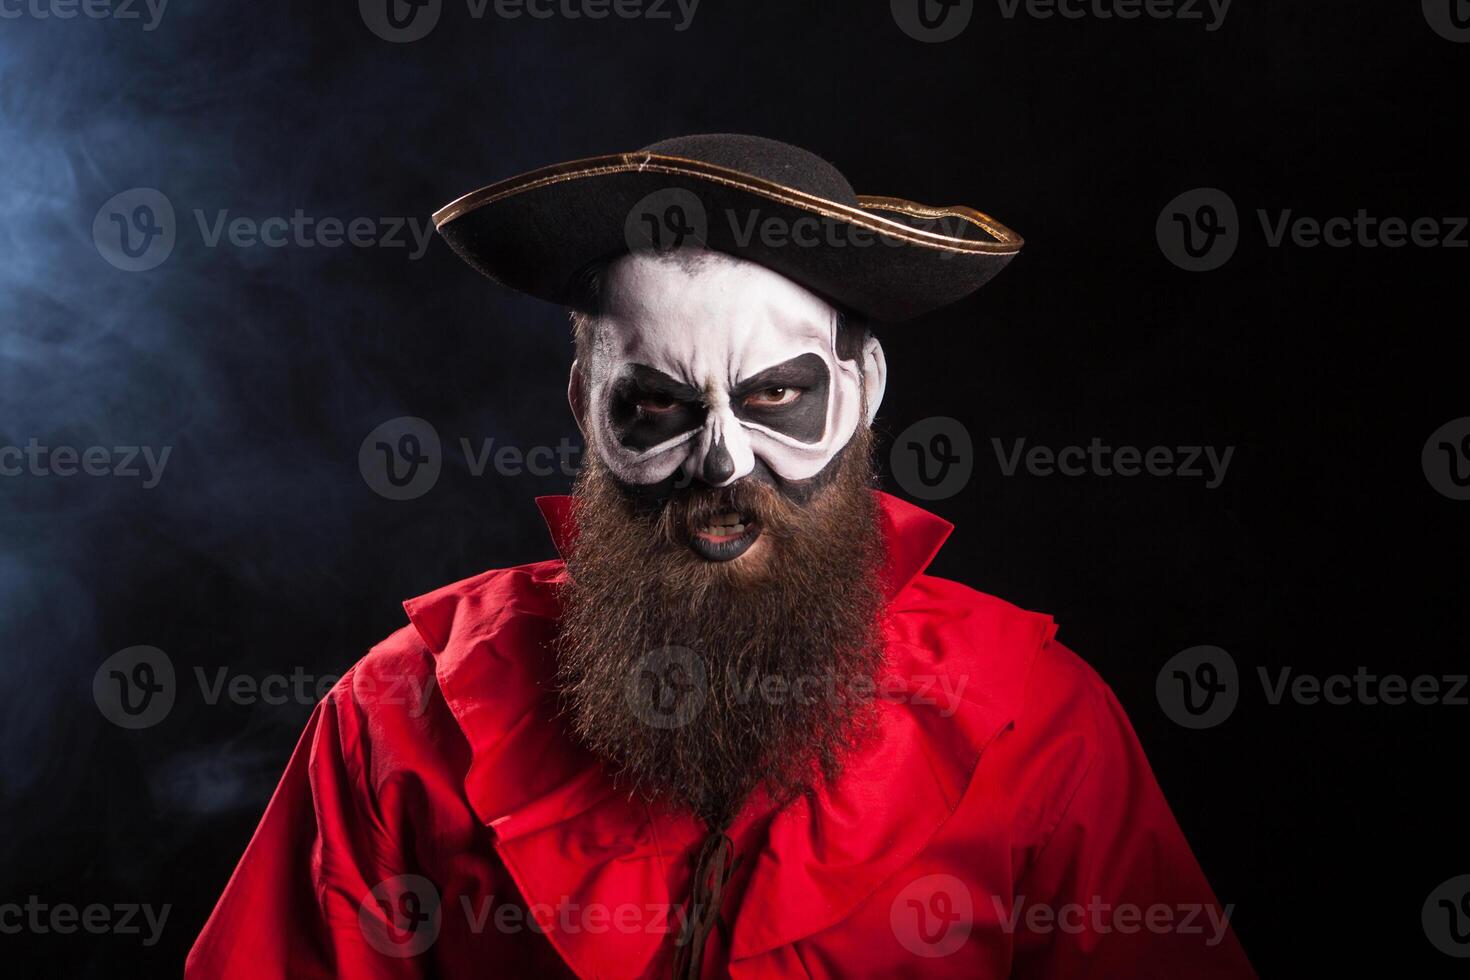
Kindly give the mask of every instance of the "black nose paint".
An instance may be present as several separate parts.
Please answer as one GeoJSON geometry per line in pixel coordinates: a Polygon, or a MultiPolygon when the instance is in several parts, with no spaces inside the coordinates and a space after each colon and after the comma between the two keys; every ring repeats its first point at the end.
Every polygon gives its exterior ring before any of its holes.
{"type": "Polygon", "coordinates": [[[713,485],[719,485],[728,480],[735,473],[735,464],[722,437],[708,452],[704,461],[702,476],[704,482],[713,485]]]}

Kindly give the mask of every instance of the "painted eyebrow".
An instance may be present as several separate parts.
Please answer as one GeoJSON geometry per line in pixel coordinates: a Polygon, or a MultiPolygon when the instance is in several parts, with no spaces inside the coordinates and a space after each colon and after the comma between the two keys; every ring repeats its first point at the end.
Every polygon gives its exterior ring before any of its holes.
{"type": "Polygon", "coordinates": [[[807,353],[768,368],[742,382],[734,389],[733,394],[738,397],[771,388],[782,387],[808,388],[820,383],[827,378],[826,365],[817,354],[807,353]]]}
{"type": "Polygon", "coordinates": [[[684,402],[699,402],[702,398],[702,393],[697,389],[680,381],[665,373],[646,365],[633,363],[626,378],[642,393],[660,395],[684,402]]]}

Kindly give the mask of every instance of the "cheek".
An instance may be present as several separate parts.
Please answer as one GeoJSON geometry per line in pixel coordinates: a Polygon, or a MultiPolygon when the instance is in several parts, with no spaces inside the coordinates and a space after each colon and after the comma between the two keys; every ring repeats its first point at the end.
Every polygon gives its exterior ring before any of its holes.
{"type": "Polygon", "coordinates": [[[747,421],[751,450],[757,459],[784,481],[806,481],[815,479],[833,463],[852,439],[862,421],[862,395],[861,384],[855,368],[847,371],[846,361],[832,373],[830,385],[801,412],[793,412],[784,425],[764,425],[752,419],[747,421]]]}
{"type": "Polygon", "coordinates": [[[787,442],[779,441],[762,432],[752,432],[750,441],[752,453],[760,463],[767,467],[777,476],[786,481],[802,481],[812,478],[827,466],[840,447],[820,444],[816,445],[794,446],[787,442]]]}

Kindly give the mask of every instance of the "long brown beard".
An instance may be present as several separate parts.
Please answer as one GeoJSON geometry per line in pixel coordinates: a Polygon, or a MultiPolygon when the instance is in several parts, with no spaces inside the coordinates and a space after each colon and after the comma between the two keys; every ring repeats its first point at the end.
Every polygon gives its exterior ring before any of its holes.
{"type": "Polygon", "coordinates": [[[861,427],[840,458],[833,479],[802,506],[767,485],[745,480],[725,489],[690,489],[652,509],[632,503],[600,462],[590,455],[575,488],[578,536],[569,557],[558,644],[558,684],[576,737],[611,764],[615,779],[646,798],[684,806],[714,827],[724,827],[758,786],[779,804],[837,777],[844,754],[864,736],[872,719],[873,680],[883,659],[881,549],[870,432],[861,427]],[[694,554],[686,544],[687,528],[703,526],[710,515],[732,510],[758,517],[765,549],[731,562],[709,562],[694,554]]]}

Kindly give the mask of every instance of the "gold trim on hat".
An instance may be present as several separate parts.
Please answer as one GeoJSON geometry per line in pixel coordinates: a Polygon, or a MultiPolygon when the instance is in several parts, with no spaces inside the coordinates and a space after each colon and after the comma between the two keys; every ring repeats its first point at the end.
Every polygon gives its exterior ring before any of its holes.
{"type": "Polygon", "coordinates": [[[520,193],[563,182],[618,173],[647,172],[694,178],[726,186],[870,229],[915,245],[955,253],[1014,255],[1024,245],[1021,236],[990,216],[964,206],[933,207],[894,197],[858,196],[860,207],[853,207],[742,172],[691,159],[644,152],[635,152],[595,157],[547,166],[470,192],[439,209],[431,217],[437,230],[473,211],[520,193]],[[962,238],[917,228],[873,213],[868,208],[897,212],[912,217],[935,218],[953,217],[971,223],[996,240],[992,242],[962,238]]]}

